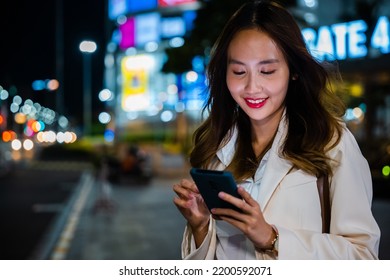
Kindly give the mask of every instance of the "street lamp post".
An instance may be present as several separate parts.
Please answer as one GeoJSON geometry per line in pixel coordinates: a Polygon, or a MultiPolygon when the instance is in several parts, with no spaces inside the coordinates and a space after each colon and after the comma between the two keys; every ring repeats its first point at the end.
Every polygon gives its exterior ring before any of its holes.
{"type": "Polygon", "coordinates": [[[83,128],[84,136],[89,135],[91,131],[92,113],[92,96],[91,91],[92,91],[91,87],[92,83],[91,75],[92,69],[91,58],[91,54],[95,52],[97,48],[96,42],[90,41],[82,41],[79,46],[80,51],[83,53],[83,128]]]}

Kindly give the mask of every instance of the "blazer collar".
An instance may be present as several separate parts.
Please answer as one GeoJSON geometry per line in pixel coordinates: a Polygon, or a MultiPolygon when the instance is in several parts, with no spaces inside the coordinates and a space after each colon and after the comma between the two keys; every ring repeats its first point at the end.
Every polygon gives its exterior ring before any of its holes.
{"type": "Polygon", "coordinates": [[[229,141],[223,147],[218,150],[216,154],[221,163],[226,167],[229,165],[233,158],[235,151],[236,141],[238,136],[238,132],[236,127],[234,127],[233,130],[232,135],[229,141]]]}
{"type": "Polygon", "coordinates": [[[281,157],[281,148],[283,147],[284,141],[287,135],[288,121],[284,114],[279,124],[278,130],[271,148],[269,158],[266,167],[264,175],[262,179],[259,194],[258,201],[262,210],[265,208],[270,198],[277,187],[284,177],[288,174],[292,167],[291,162],[281,157]]]}
{"type": "MultiPolygon", "coordinates": [[[[280,156],[280,150],[287,135],[288,121],[284,113],[283,116],[279,124],[277,132],[270,151],[264,175],[262,179],[258,199],[261,209],[264,209],[272,194],[280,182],[288,173],[292,167],[291,163],[280,156]]],[[[238,132],[236,128],[234,128],[231,139],[222,148],[217,151],[217,156],[220,161],[225,167],[228,166],[233,159],[238,132]]]]}

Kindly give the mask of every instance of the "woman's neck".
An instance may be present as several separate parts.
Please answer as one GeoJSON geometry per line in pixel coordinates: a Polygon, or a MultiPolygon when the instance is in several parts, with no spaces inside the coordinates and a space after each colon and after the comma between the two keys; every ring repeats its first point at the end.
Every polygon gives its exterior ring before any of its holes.
{"type": "Polygon", "coordinates": [[[277,131],[281,118],[283,114],[284,110],[280,110],[280,111],[265,122],[256,122],[252,121],[251,125],[252,133],[252,147],[255,154],[258,157],[264,153],[267,148],[267,151],[277,131]]]}

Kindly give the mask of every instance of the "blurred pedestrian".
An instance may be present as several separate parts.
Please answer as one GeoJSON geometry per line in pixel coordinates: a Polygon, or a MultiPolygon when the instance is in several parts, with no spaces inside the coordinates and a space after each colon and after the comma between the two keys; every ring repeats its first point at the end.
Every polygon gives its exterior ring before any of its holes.
{"type": "Polygon", "coordinates": [[[371,211],[372,185],[369,166],[362,154],[354,137],[342,121],[346,108],[330,87],[333,76],[323,64],[315,60],[308,51],[298,25],[287,10],[273,1],[250,1],[240,8],[227,23],[213,49],[207,71],[210,95],[205,109],[209,109],[209,115],[194,134],[194,146],[190,156],[192,167],[231,171],[239,185],[238,191],[242,200],[221,192],[218,196],[237,207],[242,211],[220,208],[209,211],[192,181],[185,179],[172,187],[176,195],[173,201],[187,221],[182,246],[182,256],[186,259],[378,259],[380,231],[371,211]],[[330,216],[330,230],[323,229],[320,197],[317,188],[319,178],[324,179],[324,186],[329,184],[330,216]]]}
{"type": "Polygon", "coordinates": [[[112,186],[109,181],[110,171],[108,156],[104,156],[101,161],[101,167],[98,175],[98,179],[96,183],[99,188],[98,196],[93,206],[92,210],[93,214],[101,211],[109,213],[114,213],[116,210],[116,204],[112,198],[112,186]]]}

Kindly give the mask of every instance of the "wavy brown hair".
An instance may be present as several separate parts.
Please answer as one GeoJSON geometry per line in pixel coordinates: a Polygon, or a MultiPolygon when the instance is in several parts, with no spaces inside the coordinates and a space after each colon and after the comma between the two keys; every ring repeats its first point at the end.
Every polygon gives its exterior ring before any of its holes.
{"type": "Polygon", "coordinates": [[[209,96],[204,109],[209,111],[208,117],[193,134],[194,146],[190,156],[190,162],[193,167],[207,168],[215,161],[216,153],[230,138],[233,126],[238,129],[238,136],[234,158],[228,169],[232,171],[237,180],[244,179],[254,175],[258,166],[260,158],[256,156],[252,148],[250,122],[249,118],[236,104],[229,91],[226,83],[227,61],[227,51],[232,38],[240,31],[246,29],[254,29],[267,33],[281,50],[287,62],[290,72],[296,79],[290,81],[285,101],[288,126],[288,132],[280,152],[283,157],[291,162],[297,168],[316,176],[331,174],[330,160],[325,153],[339,142],[342,131],[341,119],[345,112],[344,104],[331,89],[330,84],[333,78],[329,69],[312,57],[307,48],[299,27],[293,17],[287,10],[277,3],[272,1],[250,1],[242,6],[230,19],[214,45],[207,71],[209,96]]]}

